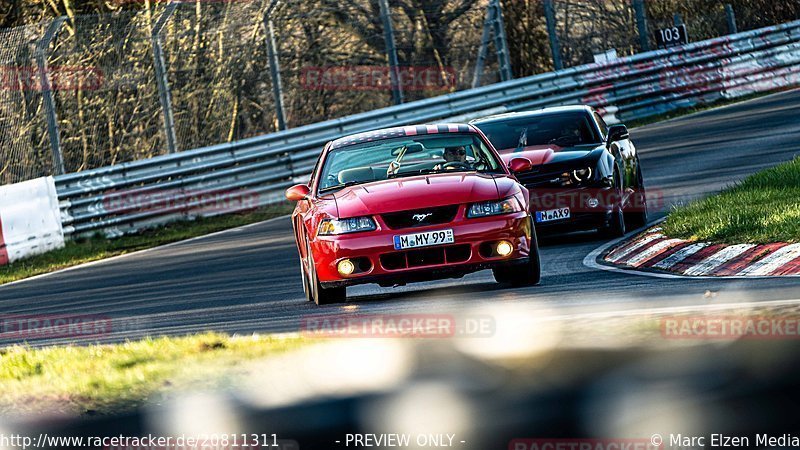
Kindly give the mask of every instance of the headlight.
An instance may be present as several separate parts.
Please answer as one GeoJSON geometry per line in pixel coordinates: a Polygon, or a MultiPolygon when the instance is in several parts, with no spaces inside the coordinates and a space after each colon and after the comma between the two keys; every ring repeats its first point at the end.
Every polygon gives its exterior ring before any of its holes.
{"type": "Polygon", "coordinates": [[[517,199],[513,197],[510,197],[503,200],[477,203],[470,205],[467,212],[467,217],[472,218],[490,216],[510,213],[522,211],[522,207],[517,199]]]}
{"type": "Polygon", "coordinates": [[[374,220],[370,217],[355,217],[357,218],[339,219],[324,219],[320,224],[318,231],[318,235],[335,235],[374,230],[377,228],[374,220]]]}
{"type": "Polygon", "coordinates": [[[571,174],[573,180],[579,183],[584,182],[591,180],[593,174],[593,170],[588,167],[586,168],[573,170],[571,174]]]}

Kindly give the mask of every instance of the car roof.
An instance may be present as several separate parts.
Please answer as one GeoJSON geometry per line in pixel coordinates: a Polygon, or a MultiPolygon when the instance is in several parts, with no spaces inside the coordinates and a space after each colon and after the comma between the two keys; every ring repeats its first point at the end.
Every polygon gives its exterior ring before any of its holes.
{"type": "Polygon", "coordinates": [[[388,128],[354,134],[337,139],[331,142],[330,148],[334,149],[371,141],[376,141],[400,137],[433,134],[460,133],[477,133],[477,130],[472,125],[461,123],[445,123],[443,124],[416,125],[388,128]]]}
{"type": "Polygon", "coordinates": [[[570,105],[566,106],[562,106],[545,108],[531,111],[513,112],[493,115],[476,119],[469,122],[471,124],[480,124],[509,119],[531,117],[569,112],[587,112],[592,113],[593,111],[592,107],[585,105],[570,105]]]}

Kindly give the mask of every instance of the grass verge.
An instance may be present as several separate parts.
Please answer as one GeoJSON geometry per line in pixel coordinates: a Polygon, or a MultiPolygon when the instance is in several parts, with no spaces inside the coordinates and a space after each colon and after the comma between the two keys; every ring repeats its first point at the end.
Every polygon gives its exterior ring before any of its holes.
{"type": "Polygon", "coordinates": [[[735,244],[744,243],[800,242],[800,157],[794,160],[757,173],[718,194],[675,209],[671,212],[663,226],[665,233],[670,237],[735,244]]]}
{"type": "Polygon", "coordinates": [[[261,208],[251,211],[208,218],[197,218],[196,220],[176,222],[160,228],[147,230],[135,235],[127,235],[114,239],[110,239],[100,236],[69,241],[64,248],[15,262],[15,263],[0,267],[0,284],[6,283],[57,270],[85,263],[187,239],[219,231],[266,220],[291,213],[294,205],[283,203],[278,205],[261,208]]]}
{"type": "Polygon", "coordinates": [[[36,349],[20,346],[0,349],[0,415],[34,414],[44,412],[74,415],[113,414],[123,412],[147,403],[157,402],[169,393],[182,390],[203,391],[223,389],[231,384],[237,376],[246,376],[250,370],[248,362],[293,350],[309,344],[310,340],[300,337],[248,336],[234,337],[213,333],[173,338],[163,337],[112,345],[51,347],[36,349]]]}

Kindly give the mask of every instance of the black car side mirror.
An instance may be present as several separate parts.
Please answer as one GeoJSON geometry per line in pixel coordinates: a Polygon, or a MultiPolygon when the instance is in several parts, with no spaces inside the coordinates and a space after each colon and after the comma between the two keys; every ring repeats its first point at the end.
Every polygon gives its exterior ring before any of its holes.
{"type": "Polygon", "coordinates": [[[609,127],[607,142],[608,146],[613,142],[615,142],[628,139],[630,137],[628,129],[625,125],[620,124],[618,125],[614,125],[609,127]]]}

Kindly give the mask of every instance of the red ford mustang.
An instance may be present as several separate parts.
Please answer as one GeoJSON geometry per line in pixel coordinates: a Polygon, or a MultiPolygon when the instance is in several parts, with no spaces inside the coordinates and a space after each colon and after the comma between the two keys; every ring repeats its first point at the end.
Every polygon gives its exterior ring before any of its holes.
{"type": "Polygon", "coordinates": [[[507,167],[482,133],[469,124],[400,127],[359,134],[332,141],[326,145],[312,173],[309,185],[296,185],[287,190],[286,197],[298,203],[292,217],[307,300],[322,304],[345,302],[347,286],[364,283],[377,283],[385,287],[409,282],[458,277],[483,269],[492,269],[497,282],[518,286],[538,284],[540,276],[540,263],[536,235],[530,215],[528,192],[511,173],[529,171],[532,163],[526,158],[512,159],[507,167]]]}

